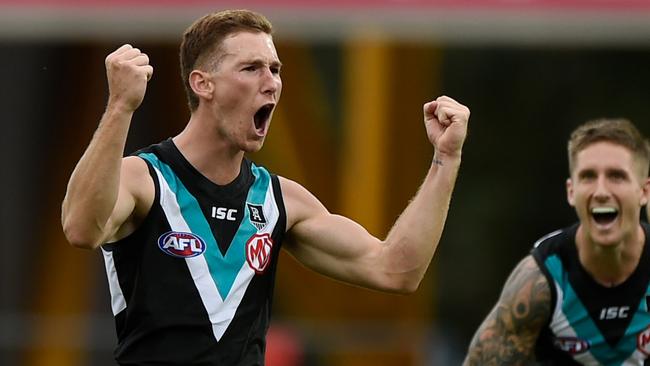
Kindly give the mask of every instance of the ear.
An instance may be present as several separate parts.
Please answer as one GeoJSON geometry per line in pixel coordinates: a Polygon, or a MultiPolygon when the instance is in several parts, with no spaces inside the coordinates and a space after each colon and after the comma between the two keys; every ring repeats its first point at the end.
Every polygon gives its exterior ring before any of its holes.
{"type": "Polygon", "coordinates": [[[575,206],[574,194],[573,185],[571,178],[568,178],[566,181],[567,196],[567,200],[569,204],[573,207],[575,206]]]}
{"type": "MultiPolygon", "coordinates": [[[[641,199],[641,206],[647,205],[648,204],[648,200],[650,200],[650,178],[646,178],[643,185],[642,186],[642,190],[643,196],[641,199]]],[[[650,210],[650,207],[647,209],[650,210]]]]}
{"type": "Polygon", "coordinates": [[[201,99],[206,99],[211,100],[213,95],[214,89],[214,84],[208,73],[198,70],[193,70],[189,76],[189,84],[194,93],[201,99]]]}

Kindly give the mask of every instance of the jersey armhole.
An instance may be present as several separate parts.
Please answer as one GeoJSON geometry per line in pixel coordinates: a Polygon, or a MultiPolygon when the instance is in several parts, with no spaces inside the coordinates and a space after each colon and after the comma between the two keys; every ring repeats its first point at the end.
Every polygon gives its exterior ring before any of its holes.
{"type": "Polygon", "coordinates": [[[537,265],[539,269],[542,273],[546,279],[550,292],[551,310],[549,314],[548,318],[546,322],[545,328],[549,327],[556,309],[557,303],[557,293],[555,283],[550,273],[546,267],[542,259],[539,255],[537,250],[533,250],[531,254],[537,265]]]}
{"type": "Polygon", "coordinates": [[[153,182],[154,186],[154,198],[152,204],[147,213],[138,226],[133,232],[126,236],[116,241],[104,243],[101,247],[107,251],[112,251],[117,247],[119,243],[132,237],[137,235],[140,230],[150,221],[153,214],[154,208],[156,204],[160,201],[160,190],[159,183],[155,169],[147,160],[139,156],[135,155],[140,159],[144,161],[148,169],[149,175],[153,182]]]}
{"type": "Polygon", "coordinates": [[[271,176],[271,181],[273,192],[277,205],[279,212],[279,221],[277,228],[282,229],[278,231],[284,238],[287,228],[287,219],[286,210],[285,206],[281,187],[280,182],[278,176],[274,174],[270,174],[271,176]]]}

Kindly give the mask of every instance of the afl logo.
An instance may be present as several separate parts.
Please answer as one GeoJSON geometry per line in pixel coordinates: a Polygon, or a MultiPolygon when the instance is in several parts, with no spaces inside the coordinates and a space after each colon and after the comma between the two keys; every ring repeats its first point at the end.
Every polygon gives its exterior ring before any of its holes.
{"type": "Polygon", "coordinates": [[[641,352],[647,356],[650,356],[650,327],[649,327],[639,334],[637,338],[637,347],[641,352]]]}
{"type": "Polygon", "coordinates": [[[203,254],[206,248],[205,242],[198,236],[192,233],[171,231],[160,236],[158,240],[158,246],[163,252],[171,256],[179,258],[190,258],[203,254]]]}
{"type": "Polygon", "coordinates": [[[262,274],[270,262],[271,253],[273,245],[272,237],[267,233],[262,234],[256,234],[251,237],[246,244],[246,259],[250,267],[258,274],[262,274]]]}
{"type": "Polygon", "coordinates": [[[587,351],[590,347],[590,342],[574,337],[556,337],[553,342],[556,348],[557,348],[572,355],[576,355],[587,351]]]}

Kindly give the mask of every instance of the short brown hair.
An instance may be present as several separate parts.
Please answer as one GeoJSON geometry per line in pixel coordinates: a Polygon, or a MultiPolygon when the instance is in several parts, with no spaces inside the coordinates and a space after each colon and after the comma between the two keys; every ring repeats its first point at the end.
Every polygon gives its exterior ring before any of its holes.
{"type": "Polygon", "coordinates": [[[604,141],[613,143],[626,148],[631,152],[636,161],[640,164],[641,172],[647,178],[650,164],[650,143],[641,133],[629,120],[621,118],[611,119],[604,118],[589,121],[578,127],[572,133],[568,145],[569,169],[573,173],[576,155],[591,144],[604,141]]]}
{"type": "Polygon", "coordinates": [[[197,67],[206,67],[205,62],[218,51],[224,39],[231,34],[243,31],[272,34],[272,26],[268,19],[262,15],[248,10],[226,10],[208,14],[195,21],[192,25],[185,30],[180,48],[180,61],[181,75],[188,100],[189,107],[192,112],[198,107],[199,101],[189,85],[189,74],[197,67]]]}

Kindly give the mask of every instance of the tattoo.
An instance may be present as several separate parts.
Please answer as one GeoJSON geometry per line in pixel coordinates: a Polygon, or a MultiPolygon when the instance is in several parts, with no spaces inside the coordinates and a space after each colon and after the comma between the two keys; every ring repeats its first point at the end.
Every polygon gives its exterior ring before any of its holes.
{"type": "Polygon", "coordinates": [[[534,345],[541,330],[548,320],[551,310],[551,294],[549,285],[545,277],[531,256],[526,256],[513,271],[506,282],[499,301],[478,329],[471,342],[468,354],[463,365],[523,365],[533,362],[534,345]]]}
{"type": "Polygon", "coordinates": [[[440,165],[438,166],[442,166],[444,165],[442,160],[436,159],[434,157],[433,162],[433,164],[440,165]]]}

